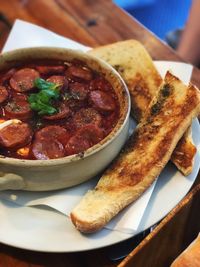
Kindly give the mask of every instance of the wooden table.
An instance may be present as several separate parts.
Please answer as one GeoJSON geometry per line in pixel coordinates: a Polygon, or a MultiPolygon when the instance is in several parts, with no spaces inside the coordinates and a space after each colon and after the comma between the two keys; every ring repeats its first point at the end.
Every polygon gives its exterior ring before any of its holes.
{"type": "MultiPolygon", "coordinates": [[[[171,60],[180,61],[181,59],[167,45],[157,38],[139,23],[109,0],[32,0],[0,0],[0,48],[2,48],[8,35],[13,23],[16,18],[22,19],[44,27],[66,37],[71,38],[84,44],[93,47],[118,41],[135,38],[143,43],[153,58],[159,60],[171,60]]],[[[113,267],[118,265],[119,261],[112,262],[107,256],[111,248],[106,248],[88,252],[74,253],[60,253],[58,254],[40,253],[18,249],[1,244],[0,247],[0,267],[31,267],[50,266],[54,267],[75,266],[93,266],[98,267],[102,266],[113,267]]],[[[196,85],[200,87],[200,71],[195,67],[192,76],[192,82],[196,85]]]]}

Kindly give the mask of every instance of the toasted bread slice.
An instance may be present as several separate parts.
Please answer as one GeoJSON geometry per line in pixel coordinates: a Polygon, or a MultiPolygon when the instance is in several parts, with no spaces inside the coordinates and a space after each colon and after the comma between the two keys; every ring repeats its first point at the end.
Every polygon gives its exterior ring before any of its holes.
{"type": "Polygon", "coordinates": [[[139,122],[142,117],[156,93],[157,93],[158,89],[162,82],[162,79],[155,67],[152,60],[150,56],[144,47],[141,43],[135,40],[127,40],[104,46],[99,47],[91,50],[88,53],[98,57],[104,60],[114,67],[120,74],[126,83],[128,87],[131,97],[132,114],[135,119],[139,122]]]}
{"type": "Polygon", "coordinates": [[[171,265],[170,267],[199,267],[200,265],[200,233],[193,242],[179,255],[171,265]]]}
{"type": "Polygon", "coordinates": [[[160,88],[157,98],[153,101],[148,113],[145,118],[138,125],[121,153],[103,175],[94,189],[86,193],[82,200],[74,209],[71,213],[71,219],[77,229],[82,232],[89,233],[94,232],[100,229],[125,207],[137,199],[153,182],[160,173],[170,158],[173,151],[178,142],[191,123],[193,118],[197,116],[200,110],[200,92],[195,87],[191,86],[187,87],[177,78],[168,72],[166,75],[164,84],[160,88]]]}
{"type": "Polygon", "coordinates": [[[183,137],[181,138],[172,154],[171,159],[172,161],[183,174],[187,176],[188,175],[192,172],[194,163],[194,157],[197,151],[197,150],[194,144],[193,145],[192,132],[191,125],[186,132],[185,132],[183,137]]]}
{"type": "MultiPolygon", "coordinates": [[[[89,53],[102,59],[106,61],[110,64],[120,73],[127,85],[131,96],[132,112],[133,117],[138,121],[142,119],[152,100],[156,96],[158,89],[162,82],[162,79],[155,67],[152,60],[150,56],[142,44],[135,40],[126,40],[128,41],[123,41],[93,49],[89,53]]],[[[183,137],[178,146],[176,147],[171,160],[181,172],[185,175],[191,174],[193,168],[194,158],[196,151],[195,145],[193,143],[191,136],[186,133],[183,137]]]]}

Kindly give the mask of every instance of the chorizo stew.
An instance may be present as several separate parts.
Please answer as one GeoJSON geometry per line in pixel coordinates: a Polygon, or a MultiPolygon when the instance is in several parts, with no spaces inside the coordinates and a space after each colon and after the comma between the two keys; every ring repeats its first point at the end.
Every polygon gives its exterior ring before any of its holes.
{"type": "Polygon", "coordinates": [[[119,117],[119,104],[116,93],[109,82],[100,74],[90,69],[84,62],[77,60],[70,62],[46,60],[35,62],[28,62],[6,71],[0,73],[0,123],[13,119],[18,119],[14,122],[0,129],[0,154],[8,157],[24,159],[31,159],[46,160],[59,158],[74,154],[81,153],[99,142],[109,134],[115,126],[119,117]]]}

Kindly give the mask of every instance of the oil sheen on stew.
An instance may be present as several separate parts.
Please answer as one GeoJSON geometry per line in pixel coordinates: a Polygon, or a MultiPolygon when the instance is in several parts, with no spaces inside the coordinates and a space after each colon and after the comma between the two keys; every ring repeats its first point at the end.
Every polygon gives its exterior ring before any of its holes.
{"type": "Polygon", "coordinates": [[[92,70],[86,65],[82,61],[76,60],[69,62],[43,60],[35,62],[26,62],[13,68],[0,73],[0,123],[13,119],[17,119],[17,122],[8,125],[0,129],[0,154],[5,156],[14,158],[44,160],[61,158],[70,155],[81,153],[99,142],[108,135],[116,124],[119,116],[119,104],[117,96],[110,83],[105,79],[103,75],[92,70]]]}

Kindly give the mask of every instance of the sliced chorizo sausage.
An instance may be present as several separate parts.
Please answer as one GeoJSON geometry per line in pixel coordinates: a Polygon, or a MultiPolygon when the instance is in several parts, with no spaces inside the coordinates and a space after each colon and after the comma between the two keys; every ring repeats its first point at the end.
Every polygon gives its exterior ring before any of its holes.
{"type": "Polygon", "coordinates": [[[95,125],[91,124],[90,125],[86,125],[78,130],[77,133],[77,134],[81,136],[85,139],[89,141],[91,145],[93,145],[99,142],[103,139],[104,135],[104,133],[103,129],[102,129],[95,125]]]}
{"type": "Polygon", "coordinates": [[[107,93],[103,91],[97,90],[93,91],[92,90],[89,94],[89,100],[94,108],[95,108],[100,111],[106,112],[110,112],[115,110],[116,106],[115,105],[115,101],[112,96],[107,93]]]}
{"type": "Polygon", "coordinates": [[[68,100],[67,101],[67,105],[69,106],[70,110],[73,110],[71,111],[75,112],[84,107],[85,105],[84,101],[80,101],[75,99],[70,99],[68,100]]]}
{"type": "Polygon", "coordinates": [[[72,99],[83,101],[87,98],[88,92],[88,90],[87,85],[80,83],[76,82],[69,84],[69,88],[71,95],[72,99]]]}
{"type": "Polygon", "coordinates": [[[111,84],[106,80],[102,77],[99,77],[94,79],[90,82],[89,86],[89,90],[93,91],[94,90],[108,91],[113,90],[111,84]]]}
{"type": "Polygon", "coordinates": [[[24,123],[14,123],[7,126],[0,130],[0,145],[2,146],[10,149],[22,147],[29,143],[31,141],[32,137],[32,132],[28,124],[24,123]]]}
{"type": "Polygon", "coordinates": [[[65,150],[63,145],[58,140],[39,138],[37,138],[33,143],[31,153],[32,151],[32,155],[35,159],[42,160],[55,159],[60,158],[65,156],[65,150]]]}
{"type": "Polygon", "coordinates": [[[72,66],[69,66],[66,72],[66,76],[72,79],[76,79],[77,78],[82,80],[89,81],[91,80],[93,75],[92,74],[91,70],[89,70],[89,69],[85,67],[76,66],[70,65],[72,66]]]}
{"type": "Polygon", "coordinates": [[[104,128],[105,134],[108,135],[110,131],[114,128],[117,122],[118,114],[118,112],[113,112],[109,113],[106,117],[105,115],[102,121],[102,128],[104,128]]]}
{"type": "Polygon", "coordinates": [[[52,115],[46,115],[42,117],[45,118],[47,120],[57,120],[66,118],[70,116],[71,115],[71,111],[70,108],[63,103],[59,103],[58,110],[58,112],[52,115]]]}
{"type": "Polygon", "coordinates": [[[94,125],[86,125],[78,130],[74,136],[69,139],[69,141],[65,147],[66,153],[68,155],[76,154],[84,151],[95,144],[99,142],[103,139],[104,135],[103,130],[98,127],[94,125]]]}
{"type": "Polygon", "coordinates": [[[56,66],[44,66],[40,65],[42,66],[37,66],[36,68],[40,73],[40,74],[44,75],[55,74],[62,74],[65,70],[65,66],[60,65],[56,66]]]}
{"type": "Polygon", "coordinates": [[[13,76],[11,77],[10,81],[10,85],[15,91],[20,92],[25,92],[31,90],[34,86],[34,80],[40,76],[38,71],[34,70],[36,69],[27,68],[23,68],[15,72],[13,76]]]}
{"type": "Polygon", "coordinates": [[[6,87],[2,86],[0,86],[0,103],[2,103],[8,98],[8,94],[9,95],[7,90],[6,87]]]}
{"type": "Polygon", "coordinates": [[[58,75],[54,75],[50,77],[46,80],[49,82],[51,82],[57,84],[60,88],[65,87],[66,90],[68,86],[68,82],[66,78],[65,77],[65,76],[58,75]]]}
{"type": "Polygon", "coordinates": [[[26,95],[20,94],[16,94],[18,95],[14,95],[12,99],[8,102],[4,108],[4,111],[7,118],[15,118],[23,120],[26,120],[32,117],[33,116],[33,112],[31,109],[26,95]]]}
{"type": "MultiPolygon", "coordinates": [[[[36,131],[35,138],[38,139],[38,138],[40,139],[57,140],[64,145],[67,143],[70,137],[70,135],[68,131],[64,128],[60,126],[54,125],[49,125],[51,126],[47,126],[41,129],[37,132],[36,131]]],[[[50,142],[51,144],[51,141],[50,142]]]]}
{"type": "Polygon", "coordinates": [[[72,137],[68,143],[65,147],[66,154],[67,156],[75,154],[77,154],[86,150],[91,146],[88,140],[84,140],[80,137],[82,136],[77,135],[77,136],[72,137]]]}
{"type": "Polygon", "coordinates": [[[2,80],[3,83],[8,80],[13,76],[16,71],[16,70],[17,69],[13,68],[11,69],[5,73],[1,80],[2,80]]]}
{"type": "Polygon", "coordinates": [[[102,119],[101,115],[95,109],[91,108],[84,108],[80,110],[74,115],[74,117],[73,121],[77,129],[85,125],[89,124],[93,124],[99,127],[101,127],[101,123],[102,119]]]}

